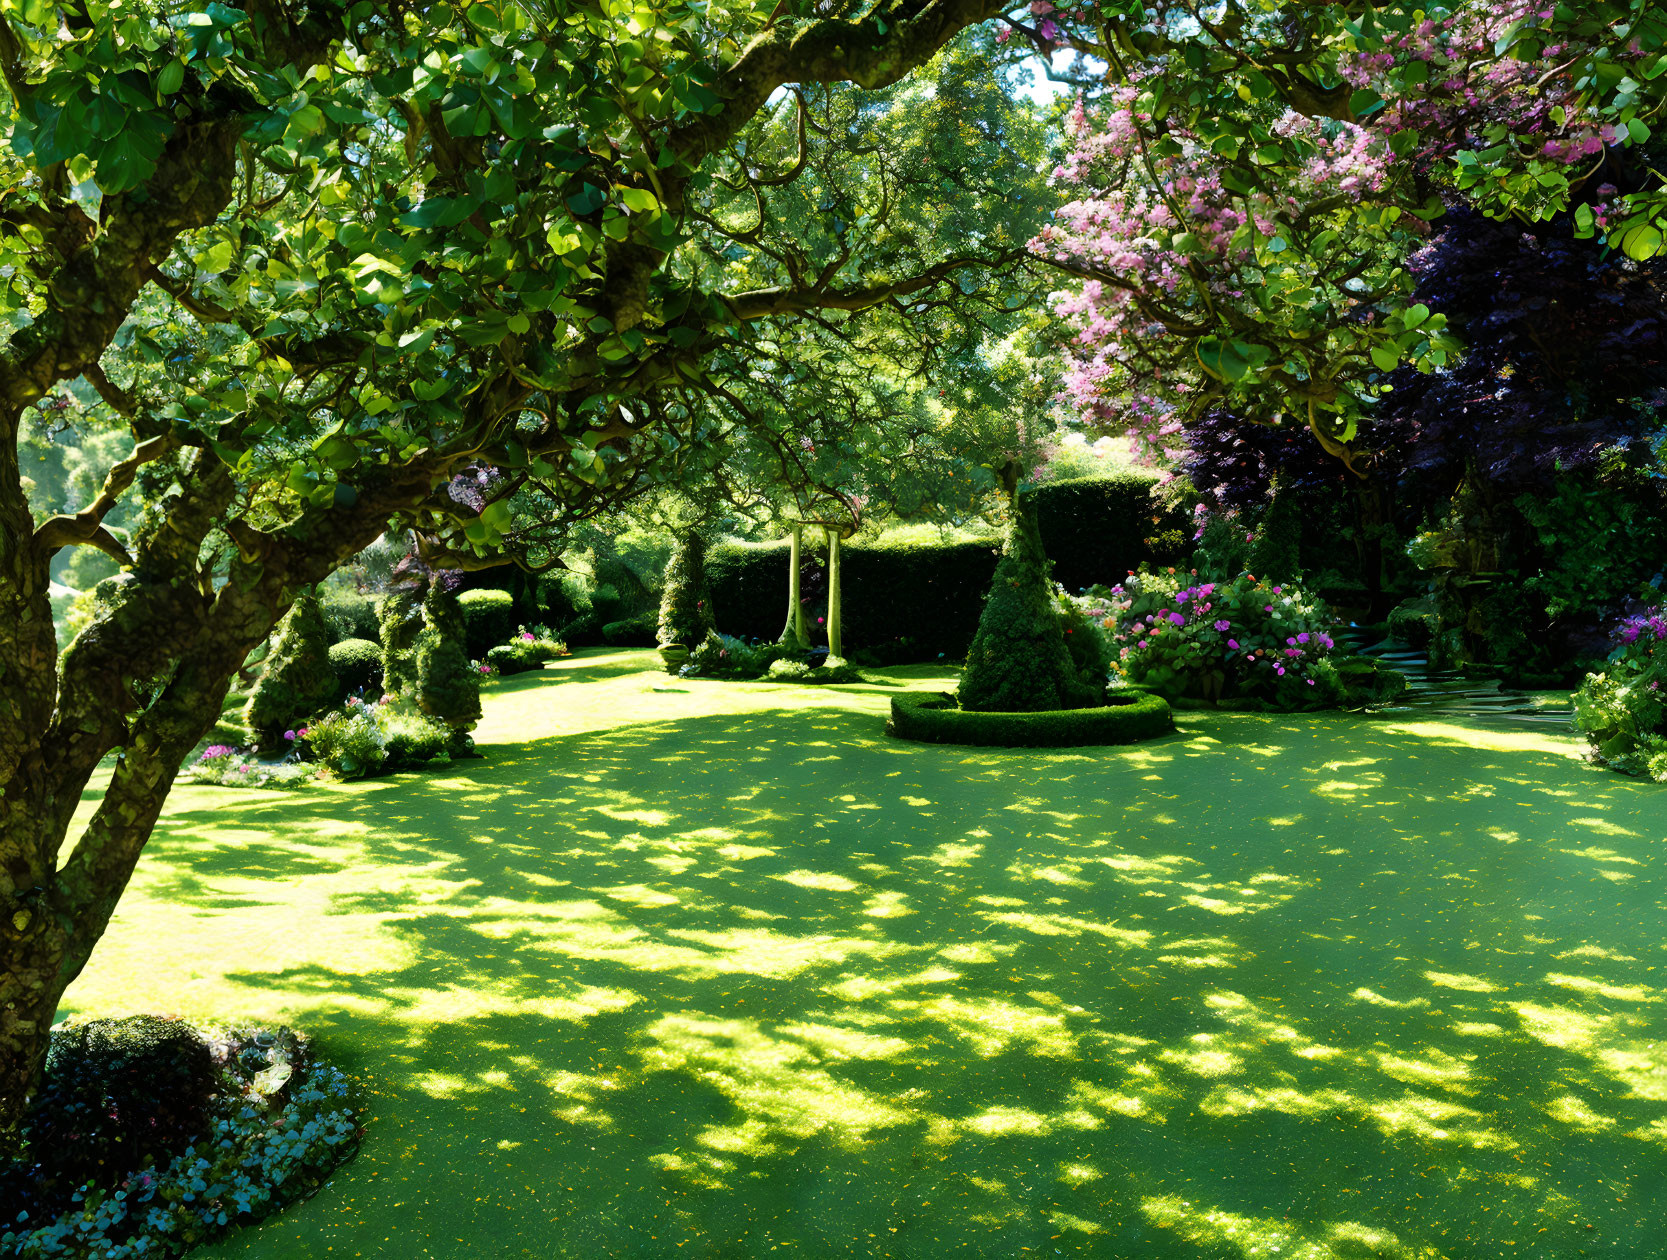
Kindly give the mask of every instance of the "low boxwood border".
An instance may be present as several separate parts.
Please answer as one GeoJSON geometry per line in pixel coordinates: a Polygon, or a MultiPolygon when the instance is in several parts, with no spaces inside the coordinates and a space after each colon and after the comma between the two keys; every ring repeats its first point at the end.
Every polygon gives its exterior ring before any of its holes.
{"type": "Polygon", "coordinates": [[[1020,747],[1063,747],[1130,743],[1162,736],[1175,729],[1171,707],[1161,696],[1132,691],[1111,696],[1106,707],[1035,712],[980,712],[960,710],[956,698],[948,693],[909,693],[893,697],[886,731],[897,738],[948,744],[1020,747]]]}

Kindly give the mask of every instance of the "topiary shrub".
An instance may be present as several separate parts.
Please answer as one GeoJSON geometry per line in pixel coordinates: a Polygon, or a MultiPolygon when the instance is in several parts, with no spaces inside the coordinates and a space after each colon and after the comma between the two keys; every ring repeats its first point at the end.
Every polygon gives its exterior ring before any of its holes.
{"type": "Polygon", "coordinates": [[[1013,518],[958,689],[963,710],[1013,712],[1073,709],[1099,703],[1104,688],[1084,683],[1068,651],[1030,496],[1016,498],[1013,518]]]}
{"type": "Polygon", "coordinates": [[[383,666],[381,646],[376,641],[360,638],[350,638],[334,644],[329,648],[329,660],[336,679],[336,700],[344,699],[350,694],[378,688],[381,681],[383,666]]]}
{"type": "Polygon", "coordinates": [[[430,585],[423,609],[426,626],[417,645],[415,697],[421,711],[447,724],[454,732],[454,748],[468,747],[468,732],[481,719],[480,676],[465,650],[466,626],[462,607],[438,577],[430,585]]]}
{"type": "Polygon", "coordinates": [[[279,627],[277,641],[246,708],[245,719],[258,744],[265,747],[281,744],[284,731],[302,725],[308,717],[333,702],[338,684],[329,657],[329,635],[316,597],[309,592],[299,595],[279,627]]]}
{"type": "Polygon", "coordinates": [[[513,598],[508,591],[489,589],[466,590],[456,598],[462,610],[465,623],[466,648],[471,658],[478,658],[495,646],[507,642],[515,632],[517,621],[513,598]]]}
{"type": "Polygon", "coordinates": [[[666,568],[657,632],[657,641],[660,646],[683,645],[694,651],[716,630],[705,574],[706,540],[692,529],[679,537],[666,568]]]}
{"type": "MultiPolygon", "coordinates": [[[[8,1224],[24,1209],[36,1217],[64,1210],[73,1192],[84,1184],[109,1187],[134,1170],[165,1158],[205,1133],[217,1076],[208,1044],[188,1025],[146,1014],[125,1019],[94,1021],[52,1032],[43,1079],[23,1121],[29,1140],[25,1159],[34,1166],[33,1206],[7,1208],[8,1224]]],[[[8,1186],[8,1198],[19,1196],[21,1187],[8,1186]]]]}
{"type": "Polygon", "coordinates": [[[416,645],[423,628],[422,603],[417,588],[407,582],[384,596],[379,606],[379,638],[382,650],[382,686],[386,694],[401,695],[411,692],[416,680],[416,645]]]}
{"type": "Polygon", "coordinates": [[[1132,690],[1110,695],[1104,706],[1045,712],[971,712],[957,705],[955,697],[946,693],[909,693],[893,697],[887,731],[892,736],[926,742],[1005,747],[1062,747],[1127,743],[1158,737],[1175,729],[1170,705],[1161,696],[1132,690]]]}

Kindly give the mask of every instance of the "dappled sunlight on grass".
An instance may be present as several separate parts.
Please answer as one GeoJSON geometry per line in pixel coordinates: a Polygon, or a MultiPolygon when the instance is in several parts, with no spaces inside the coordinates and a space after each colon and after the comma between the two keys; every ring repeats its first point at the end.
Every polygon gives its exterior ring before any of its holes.
{"type": "MultiPolygon", "coordinates": [[[[192,788],[179,791],[118,917],[66,1007],[294,1019],[379,1083],[378,1117],[358,1162],[315,1200],[209,1252],[215,1255],[657,1256],[1078,1254],[1109,1257],[1546,1255],[1651,1256],[1667,1204],[1667,1014],[1660,864],[1667,796],[1581,766],[1570,739],[1331,716],[1185,715],[1180,734],[1134,748],[1029,752],[897,744],[881,733],[889,687],[825,689],[713,684],[640,671],[650,653],[580,656],[489,691],[480,762],[289,796],[192,788]]],[[[909,688],[942,689],[941,674],[877,671],[909,688]]]]}

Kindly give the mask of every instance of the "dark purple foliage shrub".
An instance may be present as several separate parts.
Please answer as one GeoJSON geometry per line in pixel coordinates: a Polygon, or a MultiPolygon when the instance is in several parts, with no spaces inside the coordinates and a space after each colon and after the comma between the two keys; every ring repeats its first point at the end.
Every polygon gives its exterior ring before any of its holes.
{"type": "Polygon", "coordinates": [[[1509,494],[1544,492],[1561,472],[1595,467],[1607,449],[1621,447],[1645,457],[1656,406],[1667,383],[1667,315],[1662,306],[1667,270],[1660,261],[1639,265],[1574,236],[1566,221],[1531,226],[1490,220],[1469,210],[1454,210],[1434,240],[1411,260],[1420,301],[1447,315],[1467,344],[1466,354],[1452,369],[1426,376],[1406,368],[1395,373],[1372,428],[1371,439],[1405,447],[1408,482],[1425,501],[1448,497],[1469,466],[1490,489],[1509,494]]]}

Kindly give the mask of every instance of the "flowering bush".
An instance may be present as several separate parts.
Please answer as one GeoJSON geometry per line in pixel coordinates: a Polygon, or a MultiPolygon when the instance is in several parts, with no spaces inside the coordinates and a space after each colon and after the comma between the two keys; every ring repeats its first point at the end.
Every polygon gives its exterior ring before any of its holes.
{"type": "Polygon", "coordinates": [[[1217,700],[1225,696],[1259,698],[1284,708],[1337,701],[1333,685],[1319,690],[1319,682],[1334,683],[1335,672],[1318,669],[1335,648],[1328,611],[1293,585],[1273,585],[1246,574],[1219,582],[1193,583],[1193,574],[1133,573],[1116,587],[1091,589],[1082,606],[1109,631],[1116,654],[1115,666],[1124,679],[1172,698],[1186,696],[1217,700]]]}
{"type": "Polygon", "coordinates": [[[300,733],[303,753],[321,762],[337,777],[345,779],[368,777],[422,765],[449,749],[453,737],[447,723],[423,714],[405,701],[386,696],[374,703],[351,696],[343,709],[323,716],[300,733]]]}
{"type": "Polygon", "coordinates": [[[487,654],[486,663],[493,666],[505,676],[540,668],[546,663],[570,654],[566,643],[556,638],[544,627],[529,628],[523,625],[507,643],[490,649],[487,654]]]}
{"type": "Polygon", "coordinates": [[[1667,616],[1662,609],[1624,619],[1614,633],[1618,644],[1605,671],[1588,675],[1574,697],[1576,725],[1591,742],[1591,760],[1619,771],[1667,782],[1667,706],[1664,702],[1663,685],[1667,680],[1667,616]]]}
{"type": "MultiPolygon", "coordinates": [[[[316,768],[299,764],[292,759],[277,762],[261,761],[233,747],[225,745],[211,745],[200,754],[198,760],[185,769],[191,782],[223,786],[279,789],[294,788],[316,776],[316,768]]],[[[297,737],[295,731],[285,731],[285,739],[292,743],[297,737]]]]}
{"type": "MultiPolygon", "coordinates": [[[[112,1260],[173,1257],[242,1225],[249,1224],[312,1192],[355,1153],[360,1132],[359,1106],[351,1080],[337,1069],[317,1061],[306,1040],[286,1030],[196,1029],[207,1043],[216,1075],[205,1132],[167,1158],[147,1159],[124,1171],[74,1188],[61,1211],[43,1205],[13,1213],[0,1237],[0,1255],[29,1260],[68,1256],[95,1256],[112,1260]]],[[[23,1160],[0,1169],[7,1187],[34,1180],[26,1128],[23,1160]]]]}

